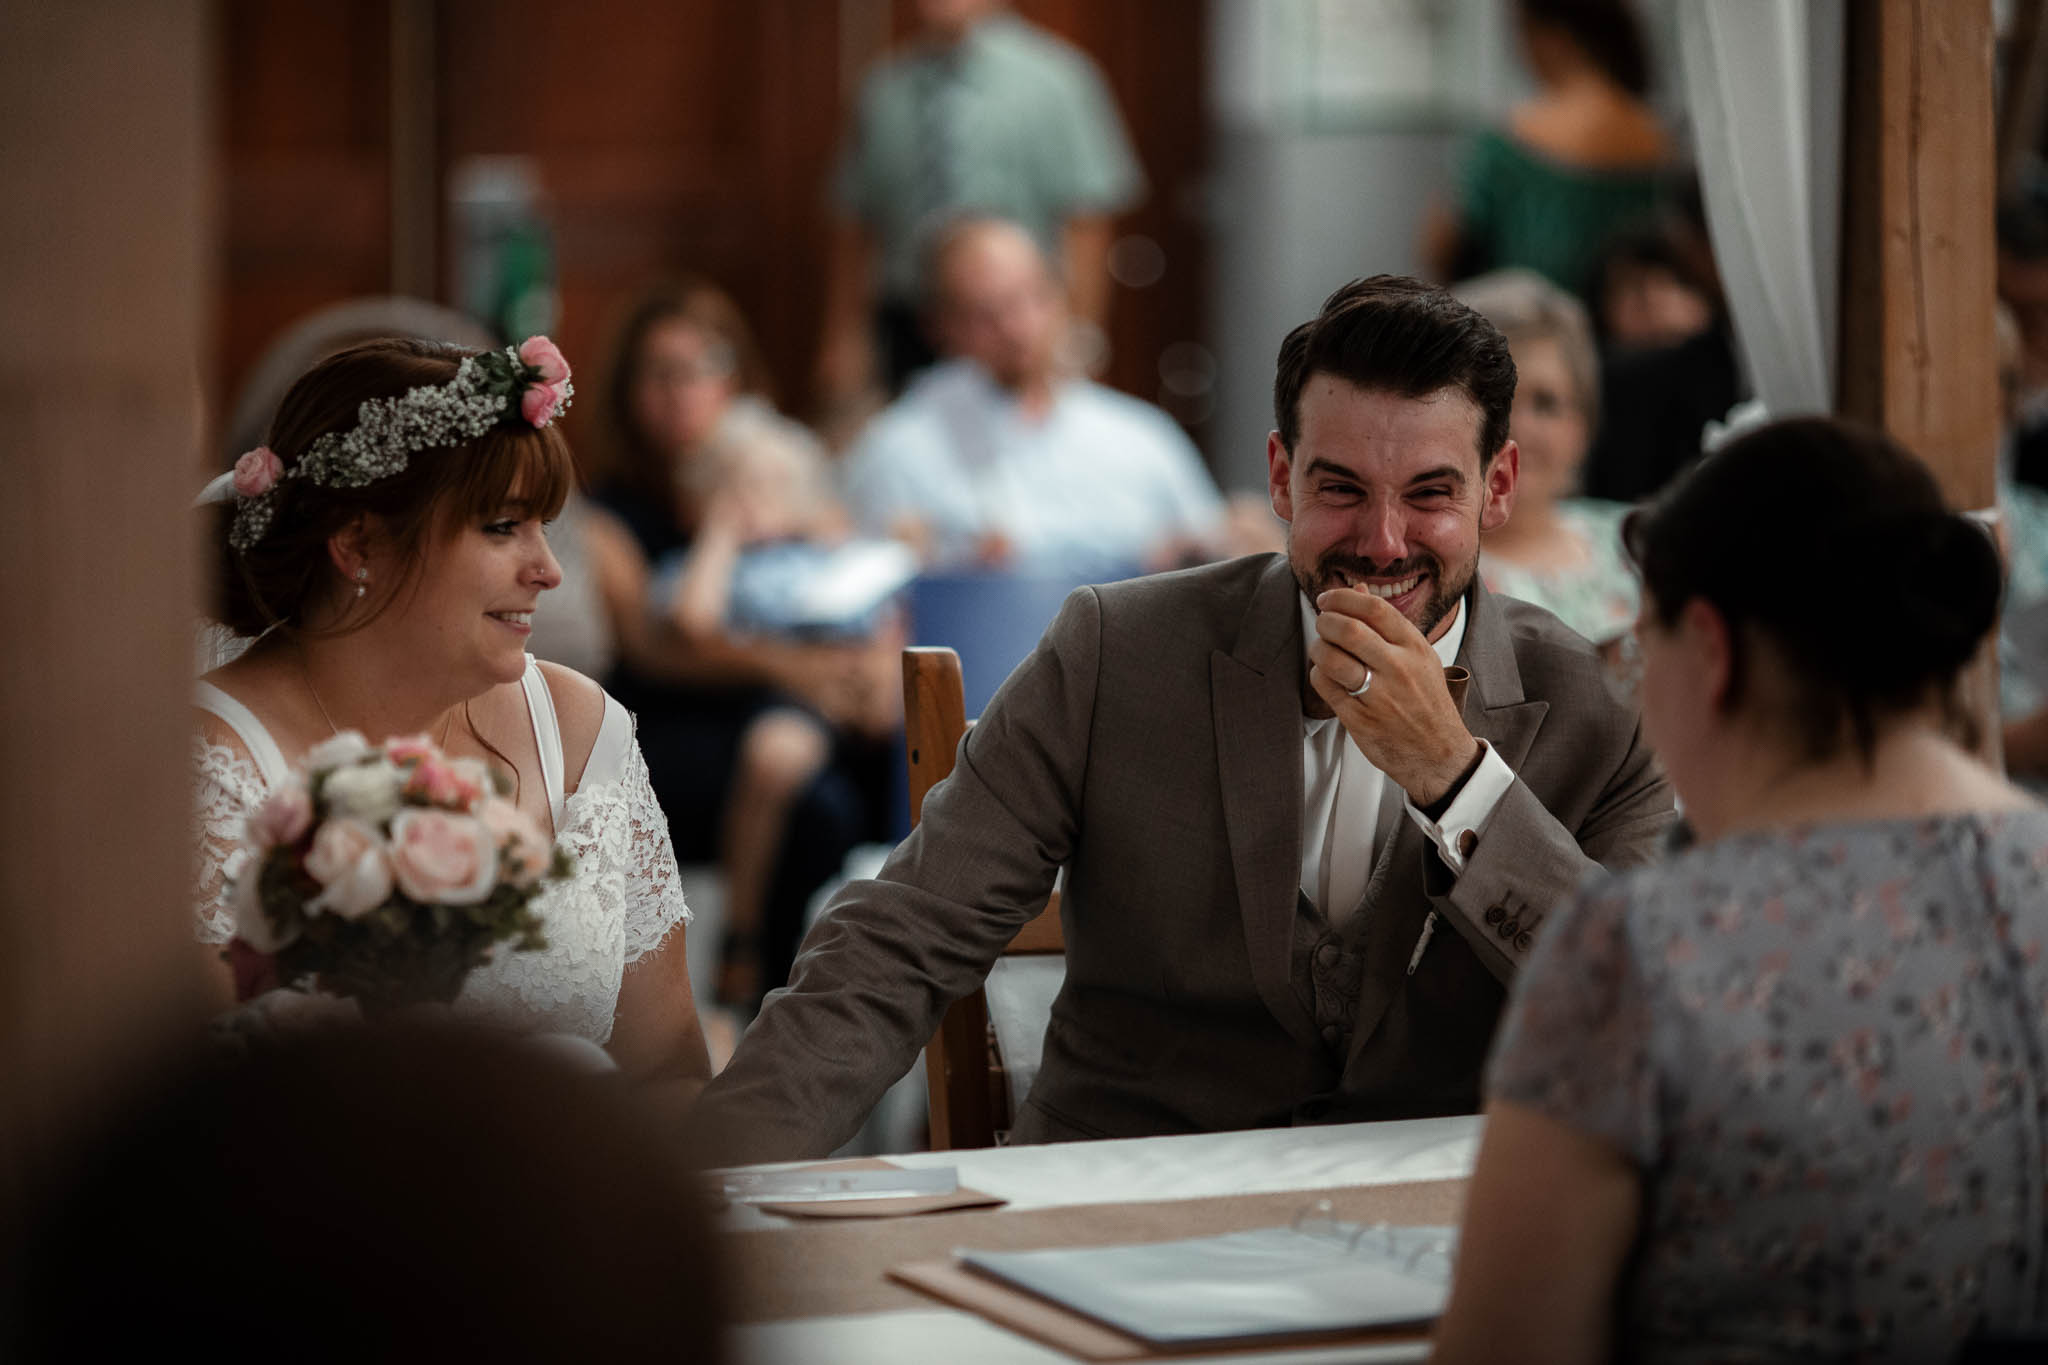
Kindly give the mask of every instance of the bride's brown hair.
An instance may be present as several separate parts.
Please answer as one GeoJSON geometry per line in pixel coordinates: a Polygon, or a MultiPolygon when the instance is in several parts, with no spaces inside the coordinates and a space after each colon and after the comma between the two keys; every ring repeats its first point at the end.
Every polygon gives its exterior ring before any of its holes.
{"type": "MultiPolygon", "coordinates": [[[[497,516],[516,486],[526,512],[549,519],[559,511],[575,481],[571,453],[557,423],[538,428],[521,421],[515,404],[509,419],[470,442],[413,451],[405,469],[361,487],[336,487],[297,477],[278,484],[276,512],[263,536],[245,551],[233,548],[228,538],[236,509],[233,499],[214,508],[216,618],[238,634],[254,636],[273,626],[302,629],[308,610],[348,590],[328,554],[328,540],[361,518],[368,518],[399,553],[407,569],[396,582],[370,584],[369,611],[357,614],[356,626],[374,618],[417,584],[434,540],[469,521],[497,516]]],[[[393,338],[359,344],[317,363],[286,392],[270,428],[269,447],[289,469],[318,437],[354,428],[362,402],[451,383],[461,362],[477,351],[448,343],[393,338]]]]}

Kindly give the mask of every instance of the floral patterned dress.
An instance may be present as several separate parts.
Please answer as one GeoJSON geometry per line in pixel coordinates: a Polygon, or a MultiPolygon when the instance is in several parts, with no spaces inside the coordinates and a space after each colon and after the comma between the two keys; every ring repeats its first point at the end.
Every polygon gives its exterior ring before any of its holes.
{"type": "Polygon", "coordinates": [[[1619,1348],[1629,1358],[1676,1361],[1854,1360],[1946,1361],[1972,1329],[2048,1325],[2048,1190],[2048,810],[1808,827],[1733,836],[1597,884],[1554,917],[1520,976],[1490,1062],[1489,1094],[1538,1111],[1618,1148],[1646,1177],[1640,1242],[1623,1290],[1619,1348]]]}

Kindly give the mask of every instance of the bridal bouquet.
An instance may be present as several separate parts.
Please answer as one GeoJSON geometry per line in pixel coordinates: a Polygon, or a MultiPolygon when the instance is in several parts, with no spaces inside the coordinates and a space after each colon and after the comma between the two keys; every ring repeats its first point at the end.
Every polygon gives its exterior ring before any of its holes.
{"type": "Polygon", "coordinates": [[[348,730],[310,750],[300,772],[276,789],[248,821],[245,860],[229,888],[239,940],[273,960],[279,981],[357,999],[367,1011],[455,998],[470,970],[488,960],[497,944],[510,941],[515,952],[545,948],[544,924],[531,905],[546,881],[570,877],[573,863],[507,796],[504,781],[476,759],[450,758],[424,736],[394,739],[375,747],[348,730]]]}

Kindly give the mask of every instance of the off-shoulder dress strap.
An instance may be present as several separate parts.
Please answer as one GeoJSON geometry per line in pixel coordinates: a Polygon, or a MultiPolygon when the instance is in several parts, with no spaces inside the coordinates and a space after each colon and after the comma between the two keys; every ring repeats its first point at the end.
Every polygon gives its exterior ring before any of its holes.
{"type": "Polygon", "coordinates": [[[625,772],[628,760],[635,750],[634,728],[631,713],[606,691],[604,695],[604,709],[599,732],[584,770],[581,786],[621,780],[625,772]]]}
{"type": "Polygon", "coordinates": [[[268,789],[276,790],[291,771],[279,746],[249,708],[214,684],[200,680],[195,682],[194,705],[217,718],[240,738],[268,789]]]}
{"type": "Polygon", "coordinates": [[[529,655],[522,680],[554,827],[558,830],[562,828],[565,812],[564,755],[559,721],[552,697],[536,659],[529,655]]]}

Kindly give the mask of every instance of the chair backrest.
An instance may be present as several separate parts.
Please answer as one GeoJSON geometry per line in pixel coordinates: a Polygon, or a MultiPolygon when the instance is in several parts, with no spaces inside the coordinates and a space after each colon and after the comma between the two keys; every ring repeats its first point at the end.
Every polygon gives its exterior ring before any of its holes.
{"type": "MultiPolygon", "coordinates": [[[[932,1148],[937,1150],[995,1146],[998,1131],[1009,1126],[1012,1105],[1007,1076],[991,1029],[986,994],[979,987],[949,1007],[925,1052],[932,1148]]],[[[959,656],[950,648],[912,647],[903,651],[906,749],[911,824],[918,823],[925,795],[951,772],[967,723],[959,656]]],[[[1056,891],[1045,909],[1023,927],[1004,951],[1008,954],[1065,952],[1056,891]]]]}
{"type": "Polygon", "coordinates": [[[1108,581],[1140,573],[1140,566],[1103,563],[1092,574],[962,570],[922,574],[909,585],[908,600],[912,644],[953,648],[963,661],[962,684],[966,716],[980,715],[999,684],[1030,654],[1072,590],[1084,584],[1108,581]]]}

